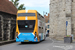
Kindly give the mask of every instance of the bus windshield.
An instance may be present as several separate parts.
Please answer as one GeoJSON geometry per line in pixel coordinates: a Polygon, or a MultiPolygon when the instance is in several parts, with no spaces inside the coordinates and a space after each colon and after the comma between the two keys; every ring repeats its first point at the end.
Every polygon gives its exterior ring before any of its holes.
{"type": "Polygon", "coordinates": [[[35,13],[18,13],[18,16],[35,16],[35,13]]]}
{"type": "Polygon", "coordinates": [[[18,20],[18,25],[20,33],[21,32],[25,32],[23,33],[28,32],[33,32],[35,25],[35,20],[18,20]]]}

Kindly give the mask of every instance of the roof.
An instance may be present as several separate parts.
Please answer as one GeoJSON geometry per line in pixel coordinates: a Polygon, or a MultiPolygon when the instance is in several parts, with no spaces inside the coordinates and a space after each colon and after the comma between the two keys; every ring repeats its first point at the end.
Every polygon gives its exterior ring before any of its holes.
{"type": "Polygon", "coordinates": [[[17,14],[17,9],[13,4],[13,3],[8,0],[0,0],[0,11],[4,12],[15,15],[17,14]]]}

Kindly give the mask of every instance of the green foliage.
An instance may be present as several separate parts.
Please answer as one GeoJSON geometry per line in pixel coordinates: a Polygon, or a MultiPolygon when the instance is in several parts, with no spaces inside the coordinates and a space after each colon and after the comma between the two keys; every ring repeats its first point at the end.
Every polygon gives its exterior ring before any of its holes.
{"type": "Polygon", "coordinates": [[[24,4],[21,4],[18,8],[18,10],[25,10],[24,4]]]}
{"type": "Polygon", "coordinates": [[[67,35],[66,37],[71,37],[71,35],[67,35]]]}
{"type": "Polygon", "coordinates": [[[19,0],[11,0],[11,1],[18,10],[25,10],[24,4],[19,5],[19,1],[18,3],[19,0]]]}

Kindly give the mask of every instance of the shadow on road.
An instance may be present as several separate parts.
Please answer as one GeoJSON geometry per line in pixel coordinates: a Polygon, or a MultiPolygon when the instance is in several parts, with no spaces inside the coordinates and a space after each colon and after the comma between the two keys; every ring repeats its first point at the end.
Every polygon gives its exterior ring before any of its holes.
{"type": "Polygon", "coordinates": [[[37,44],[41,42],[24,42],[19,44],[20,45],[31,44],[37,44]]]}
{"type": "Polygon", "coordinates": [[[38,42],[27,42],[17,44],[19,45],[23,45],[28,44],[26,45],[31,44],[46,44],[54,42],[48,38],[44,41],[38,42]]]}

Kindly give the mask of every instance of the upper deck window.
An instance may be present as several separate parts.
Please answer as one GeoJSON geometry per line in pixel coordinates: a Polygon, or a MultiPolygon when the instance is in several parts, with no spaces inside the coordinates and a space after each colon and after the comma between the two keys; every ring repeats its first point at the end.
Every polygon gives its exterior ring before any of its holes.
{"type": "Polygon", "coordinates": [[[35,16],[35,13],[18,13],[18,16],[35,16]]]}

